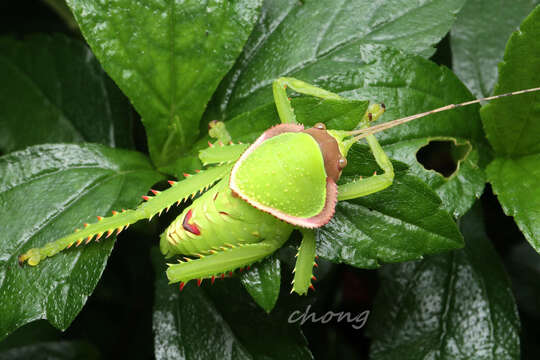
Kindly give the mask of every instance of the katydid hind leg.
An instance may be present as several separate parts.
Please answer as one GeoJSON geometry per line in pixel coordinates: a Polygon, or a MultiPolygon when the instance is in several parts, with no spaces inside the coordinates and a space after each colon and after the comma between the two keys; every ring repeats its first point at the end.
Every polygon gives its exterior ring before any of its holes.
{"type": "Polygon", "coordinates": [[[226,165],[206,170],[192,176],[187,174],[185,179],[178,182],[170,181],[171,187],[163,191],[152,190],[153,196],[143,196],[144,201],[135,210],[112,211],[112,216],[107,217],[97,216],[98,221],[91,224],[85,223],[83,227],[70,234],[55,241],[46,244],[42,247],[30,249],[18,257],[21,265],[26,262],[30,265],[36,265],[45,258],[53,256],[65,249],[95,240],[99,240],[102,236],[109,237],[114,231],[118,233],[132,224],[142,219],[149,219],[166,211],[173,205],[181,203],[188,198],[206,190],[217,181],[225,176],[230,172],[232,165],[226,165]]]}
{"type": "Polygon", "coordinates": [[[245,267],[262,260],[273,253],[281,247],[284,240],[278,241],[264,241],[259,243],[245,244],[237,244],[231,247],[218,251],[206,256],[200,255],[198,259],[188,259],[176,264],[170,264],[166,272],[170,283],[176,283],[180,282],[181,286],[191,280],[217,277],[221,274],[232,272],[239,268],[245,267]]]}

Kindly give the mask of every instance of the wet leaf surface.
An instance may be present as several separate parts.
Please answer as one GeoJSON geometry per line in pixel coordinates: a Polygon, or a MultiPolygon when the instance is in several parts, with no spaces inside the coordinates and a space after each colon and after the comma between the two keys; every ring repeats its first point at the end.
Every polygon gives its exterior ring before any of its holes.
{"type": "Polygon", "coordinates": [[[509,279],[498,257],[484,231],[479,208],[473,210],[462,219],[461,226],[467,244],[465,249],[426,258],[421,261],[385,266],[381,272],[383,285],[375,302],[375,307],[369,322],[373,343],[370,351],[371,359],[424,359],[428,358],[447,359],[520,359],[520,322],[509,279]]]}
{"type": "Polygon", "coordinates": [[[208,101],[222,78],[234,63],[255,23],[259,12],[260,0],[220,1],[191,1],[179,2],[172,0],[156,2],[122,0],[111,2],[104,2],[96,0],[67,0],[84,36],[108,73],[128,97],[141,116],[146,130],[150,155],[156,166],[165,167],[190,147],[199,134],[199,121],[208,101]]]}

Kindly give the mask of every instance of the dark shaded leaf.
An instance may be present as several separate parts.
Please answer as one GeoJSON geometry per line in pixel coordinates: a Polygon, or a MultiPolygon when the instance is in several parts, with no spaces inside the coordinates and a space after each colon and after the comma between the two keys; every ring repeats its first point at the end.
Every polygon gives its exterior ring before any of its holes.
{"type": "Polygon", "coordinates": [[[538,325],[540,322],[540,314],[537,312],[540,307],[540,259],[537,252],[525,241],[511,249],[511,251],[506,259],[505,264],[511,277],[512,286],[520,312],[520,319],[522,326],[521,337],[522,359],[535,359],[540,358],[540,345],[538,342],[538,325]]]}
{"type": "Polygon", "coordinates": [[[39,360],[80,360],[100,359],[99,354],[96,348],[88,343],[80,341],[74,341],[70,342],[66,341],[60,342],[52,342],[36,343],[22,347],[15,348],[0,352],[0,360],[24,360],[28,359],[39,360]]]}
{"type": "Polygon", "coordinates": [[[65,23],[72,31],[80,35],[79,27],[71,11],[67,5],[65,0],[41,0],[46,4],[52,9],[56,12],[56,13],[65,23]]]}
{"type": "Polygon", "coordinates": [[[375,302],[375,307],[369,323],[372,339],[371,360],[390,359],[426,359],[430,358],[459,360],[520,359],[519,319],[508,277],[498,257],[484,231],[479,208],[474,209],[462,219],[461,227],[466,239],[466,249],[427,258],[422,261],[386,266],[382,271],[382,287],[375,302]]]}
{"type": "Polygon", "coordinates": [[[1,341],[0,344],[0,353],[13,348],[18,348],[25,347],[34,343],[43,343],[57,341],[61,341],[61,332],[45,320],[38,320],[27,324],[19,328],[1,341]]]}
{"type": "Polygon", "coordinates": [[[88,47],[81,42],[59,35],[50,36],[36,35],[20,41],[5,37],[0,39],[0,76],[2,83],[0,90],[0,149],[6,153],[32,145],[59,142],[94,142],[116,147],[132,147],[131,122],[131,111],[129,103],[104,72],[88,47]]]}
{"type": "Polygon", "coordinates": [[[241,281],[247,291],[252,297],[258,305],[259,305],[268,313],[273,309],[279,295],[281,282],[281,268],[279,259],[275,256],[271,256],[258,263],[254,264],[250,270],[249,270],[241,276],[241,281]]]}

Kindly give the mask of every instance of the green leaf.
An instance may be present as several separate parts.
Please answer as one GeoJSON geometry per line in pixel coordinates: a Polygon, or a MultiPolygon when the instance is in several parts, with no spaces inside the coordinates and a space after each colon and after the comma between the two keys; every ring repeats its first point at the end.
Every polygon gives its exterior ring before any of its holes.
{"type": "Polygon", "coordinates": [[[28,359],[39,360],[48,360],[52,359],[57,360],[83,360],[98,359],[100,358],[98,350],[92,345],[86,342],[80,341],[64,341],[60,342],[50,342],[36,343],[17,348],[15,348],[0,352],[0,360],[24,360],[28,359]]]}
{"type": "MultiPolygon", "coordinates": [[[[356,267],[369,268],[378,267],[380,262],[396,262],[422,258],[423,255],[459,248],[463,246],[463,240],[452,217],[441,208],[441,201],[433,190],[416,177],[409,174],[401,163],[395,163],[396,175],[393,185],[378,193],[352,200],[339,202],[336,208],[336,213],[329,224],[317,231],[317,254],[333,262],[342,262],[356,267]]],[[[356,146],[350,150],[349,163],[352,167],[347,167],[343,180],[348,181],[351,173],[370,176],[377,167],[368,148],[356,146]]]]}
{"type": "Polygon", "coordinates": [[[155,164],[163,167],[183,153],[197,138],[199,131],[199,121],[208,101],[222,78],[233,65],[254,25],[258,15],[261,0],[218,1],[214,0],[204,2],[193,0],[179,2],[172,0],[156,2],[122,0],[113,2],[105,2],[97,0],[67,0],[88,42],[105,69],[129,98],[141,116],[146,129],[150,154],[155,164]]]}
{"type": "Polygon", "coordinates": [[[509,280],[503,266],[484,231],[479,208],[464,216],[461,225],[467,244],[465,249],[446,254],[431,257],[419,262],[412,262],[387,266],[382,271],[382,287],[376,299],[373,314],[369,321],[370,335],[373,339],[370,358],[374,360],[391,359],[446,359],[457,360],[520,359],[520,323],[509,280]]]}
{"type": "Polygon", "coordinates": [[[46,319],[58,329],[66,329],[79,312],[101,276],[115,240],[109,239],[77,249],[70,249],[42,262],[37,266],[19,266],[17,256],[30,248],[41,246],[73,231],[85,222],[94,221],[96,215],[109,215],[110,211],[134,206],[150,186],[162,178],[151,166],[146,158],[139,153],[124,150],[112,149],[99,145],[74,145],[59,144],[35,146],[4,156],[0,159],[0,217],[4,226],[0,235],[0,316],[0,339],[18,327],[37,319],[46,319]]]}
{"type": "Polygon", "coordinates": [[[287,319],[289,315],[285,306],[281,306],[268,315],[253,302],[236,279],[216,280],[214,286],[204,282],[200,289],[192,282],[186,285],[183,291],[179,292],[177,286],[170,286],[164,274],[165,268],[162,255],[155,249],[152,254],[156,275],[156,286],[153,321],[155,355],[157,360],[168,359],[217,359],[221,360],[234,359],[313,359],[306,346],[306,342],[297,325],[288,324],[287,319]]]}
{"type": "Polygon", "coordinates": [[[455,23],[451,30],[452,66],[455,73],[467,86],[476,97],[486,97],[491,94],[497,80],[497,64],[502,60],[507,39],[539,1],[535,0],[507,0],[503,1],[481,0],[468,0],[459,13],[455,23]]]}
{"type": "MultiPolygon", "coordinates": [[[[480,110],[486,134],[496,153],[496,158],[487,168],[488,178],[506,214],[512,216],[527,239],[536,250],[540,253],[540,190],[538,186],[540,179],[540,92],[503,98],[486,105],[480,110]]],[[[540,74],[537,70],[540,66],[540,6],[538,6],[521,25],[520,31],[513,34],[508,43],[503,62],[499,69],[499,81],[495,89],[496,94],[537,86],[540,82],[540,74]]]]}
{"type": "MultiPolygon", "coordinates": [[[[521,326],[521,337],[520,335],[522,354],[522,359],[535,359],[540,358],[540,345],[538,342],[538,331],[539,317],[538,310],[540,307],[540,263],[538,260],[538,254],[525,240],[512,247],[508,253],[505,253],[505,266],[510,276],[514,296],[519,307],[521,326]]],[[[516,230],[499,227],[497,228],[502,230],[504,238],[509,238],[509,234],[515,234],[516,230]]]]}
{"type": "MultiPolygon", "coordinates": [[[[494,101],[482,107],[481,112],[482,119],[487,137],[493,148],[498,156],[516,156],[536,154],[540,152],[540,105],[540,92],[530,94],[508,97],[494,101]]],[[[527,18],[522,24],[519,31],[512,34],[506,48],[504,59],[499,68],[499,81],[493,93],[498,94],[539,86],[540,82],[540,74],[537,70],[540,65],[540,5],[527,18]]]]}
{"type": "Polygon", "coordinates": [[[497,158],[488,166],[487,170],[488,178],[506,214],[513,217],[523,234],[536,251],[540,253],[540,190],[539,186],[540,182],[540,154],[534,154],[536,155],[524,156],[517,158],[507,158],[503,157],[497,158]]]}
{"type": "Polygon", "coordinates": [[[0,38],[0,76],[2,83],[0,90],[0,149],[6,153],[32,145],[59,142],[96,142],[115,147],[132,147],[131,126],[131,111],[129,103],[108,77],[88,48],[82,42],[59,35],[50,36],[36,35],[20,41],[5,37],[0,38]]]}
{"type": "MultiPolygon", "coordinates": [[[[434,189],[442,201],[444,208],[455,217],[463,215],[483,192],[485,181],[485,175],[483,169],[490,158],[489,147],[484,136],[477,105],[435,114],[376,134],[384,149],[391,158],[408,164],[412,172],[434,189]],[[457,170],[447,178],[435,170],[427,170],[418,161],[416,155],[419,150],[433,141],[449,141],[468,149],[463,159],[457,163],[457,170]]],[[[379,46],[367,45],[363,47],[364,60],[368,65],[347,74],[356,80],[355,86],[336,77],[337,81],[329,86],[347,97],[386,103],[387,111],[382,118],[383,122],[427,111],[453,103],[458,103],[472,99],[471,94],[452,72],[420,57],[404,54],[395,50],[379,46]]]]}
{"type": "Polygon", "coordinates": [[[241,56],[230,74],[224,79],[214,100],[214,110],[206,117],[210,120],[218,117],[229,118],[270,101],[270,85],[273,80],[281,76],[293,76],[305,81],[318,83],[335,73],[341,73],[341,82],[356,85],[353,71],[370,63],[363,58],[361,44],[368,43],[388,45],[413,53],[429,56],[434,52],[433,46],[449,31],[456,15],[466,0],[447,0],[413,1],[390,0],[383,3],[366,0],[299,1],[295,0],[265,0],[263,7],[263,13],[241,56]]]}
{"type": "Polygon", "coordinates": [[[250,270],[249,270],[241,276],[241,281],[247,291],[259,306],[269,313],[274,307],[279,295],[281,282],[281,268],[279,259],[275,256],[271,256],[258,263],[254,264],[250,270]]]}

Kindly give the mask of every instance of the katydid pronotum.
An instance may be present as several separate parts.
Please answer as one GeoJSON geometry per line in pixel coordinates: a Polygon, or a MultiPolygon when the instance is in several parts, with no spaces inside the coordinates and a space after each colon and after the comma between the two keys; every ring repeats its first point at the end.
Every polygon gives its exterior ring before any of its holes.
{"type": "Polygon", "coordinates": [[[183,261],[168,266],[167,275],[170,283],[180,283],[180,289],[190,280],[213,279],[262,260],[283,246],[296,228],[303,236],[297,254],[292,291],[304,295],[312,285],[312,271],[315,264],[315,229],[328,223],[333,216],[337,201],[357,198],[383,190],[392,184],[394,176],[392,164],[375,137],[374,133],[430,114],[501,97],[540,90],[535,88],[452,105],[374,126],[369,125],[384,113],[385,104],[371,104],[353,131],[328,129],[321,123],[307,129],[297,122],[287,91],[287,86],[298,93],[325,99],[345,101],[341,96],[293,78],[279,78],[273,82],[273,94],[281,124],[268,129],[251,145],[230,143],[231,139],[223,123],[214,123],[210,133],[218,141],[198,154],[207,169],[178,182],[170,181],[171,187],[163,192],[152,190],[154,196],[143,196],[145,201],[133,210],[113,211],[110,217],[98,217],[98,221],[42,247],[30,249],[19,257],[19,262],[37,265],[40,261],[72,246],[110,236],[115,230],[117,234],[129,225],[142,219],[148,219],[193,196],[200,194],[169,226],[161,236],[160,251],[167,257],[183,255],[183,261]],[[366,140],[377,163],[384,172],[337,186],[337,182],[347,162],[347,154],[352,145],[362,138],[366,140]]]}

